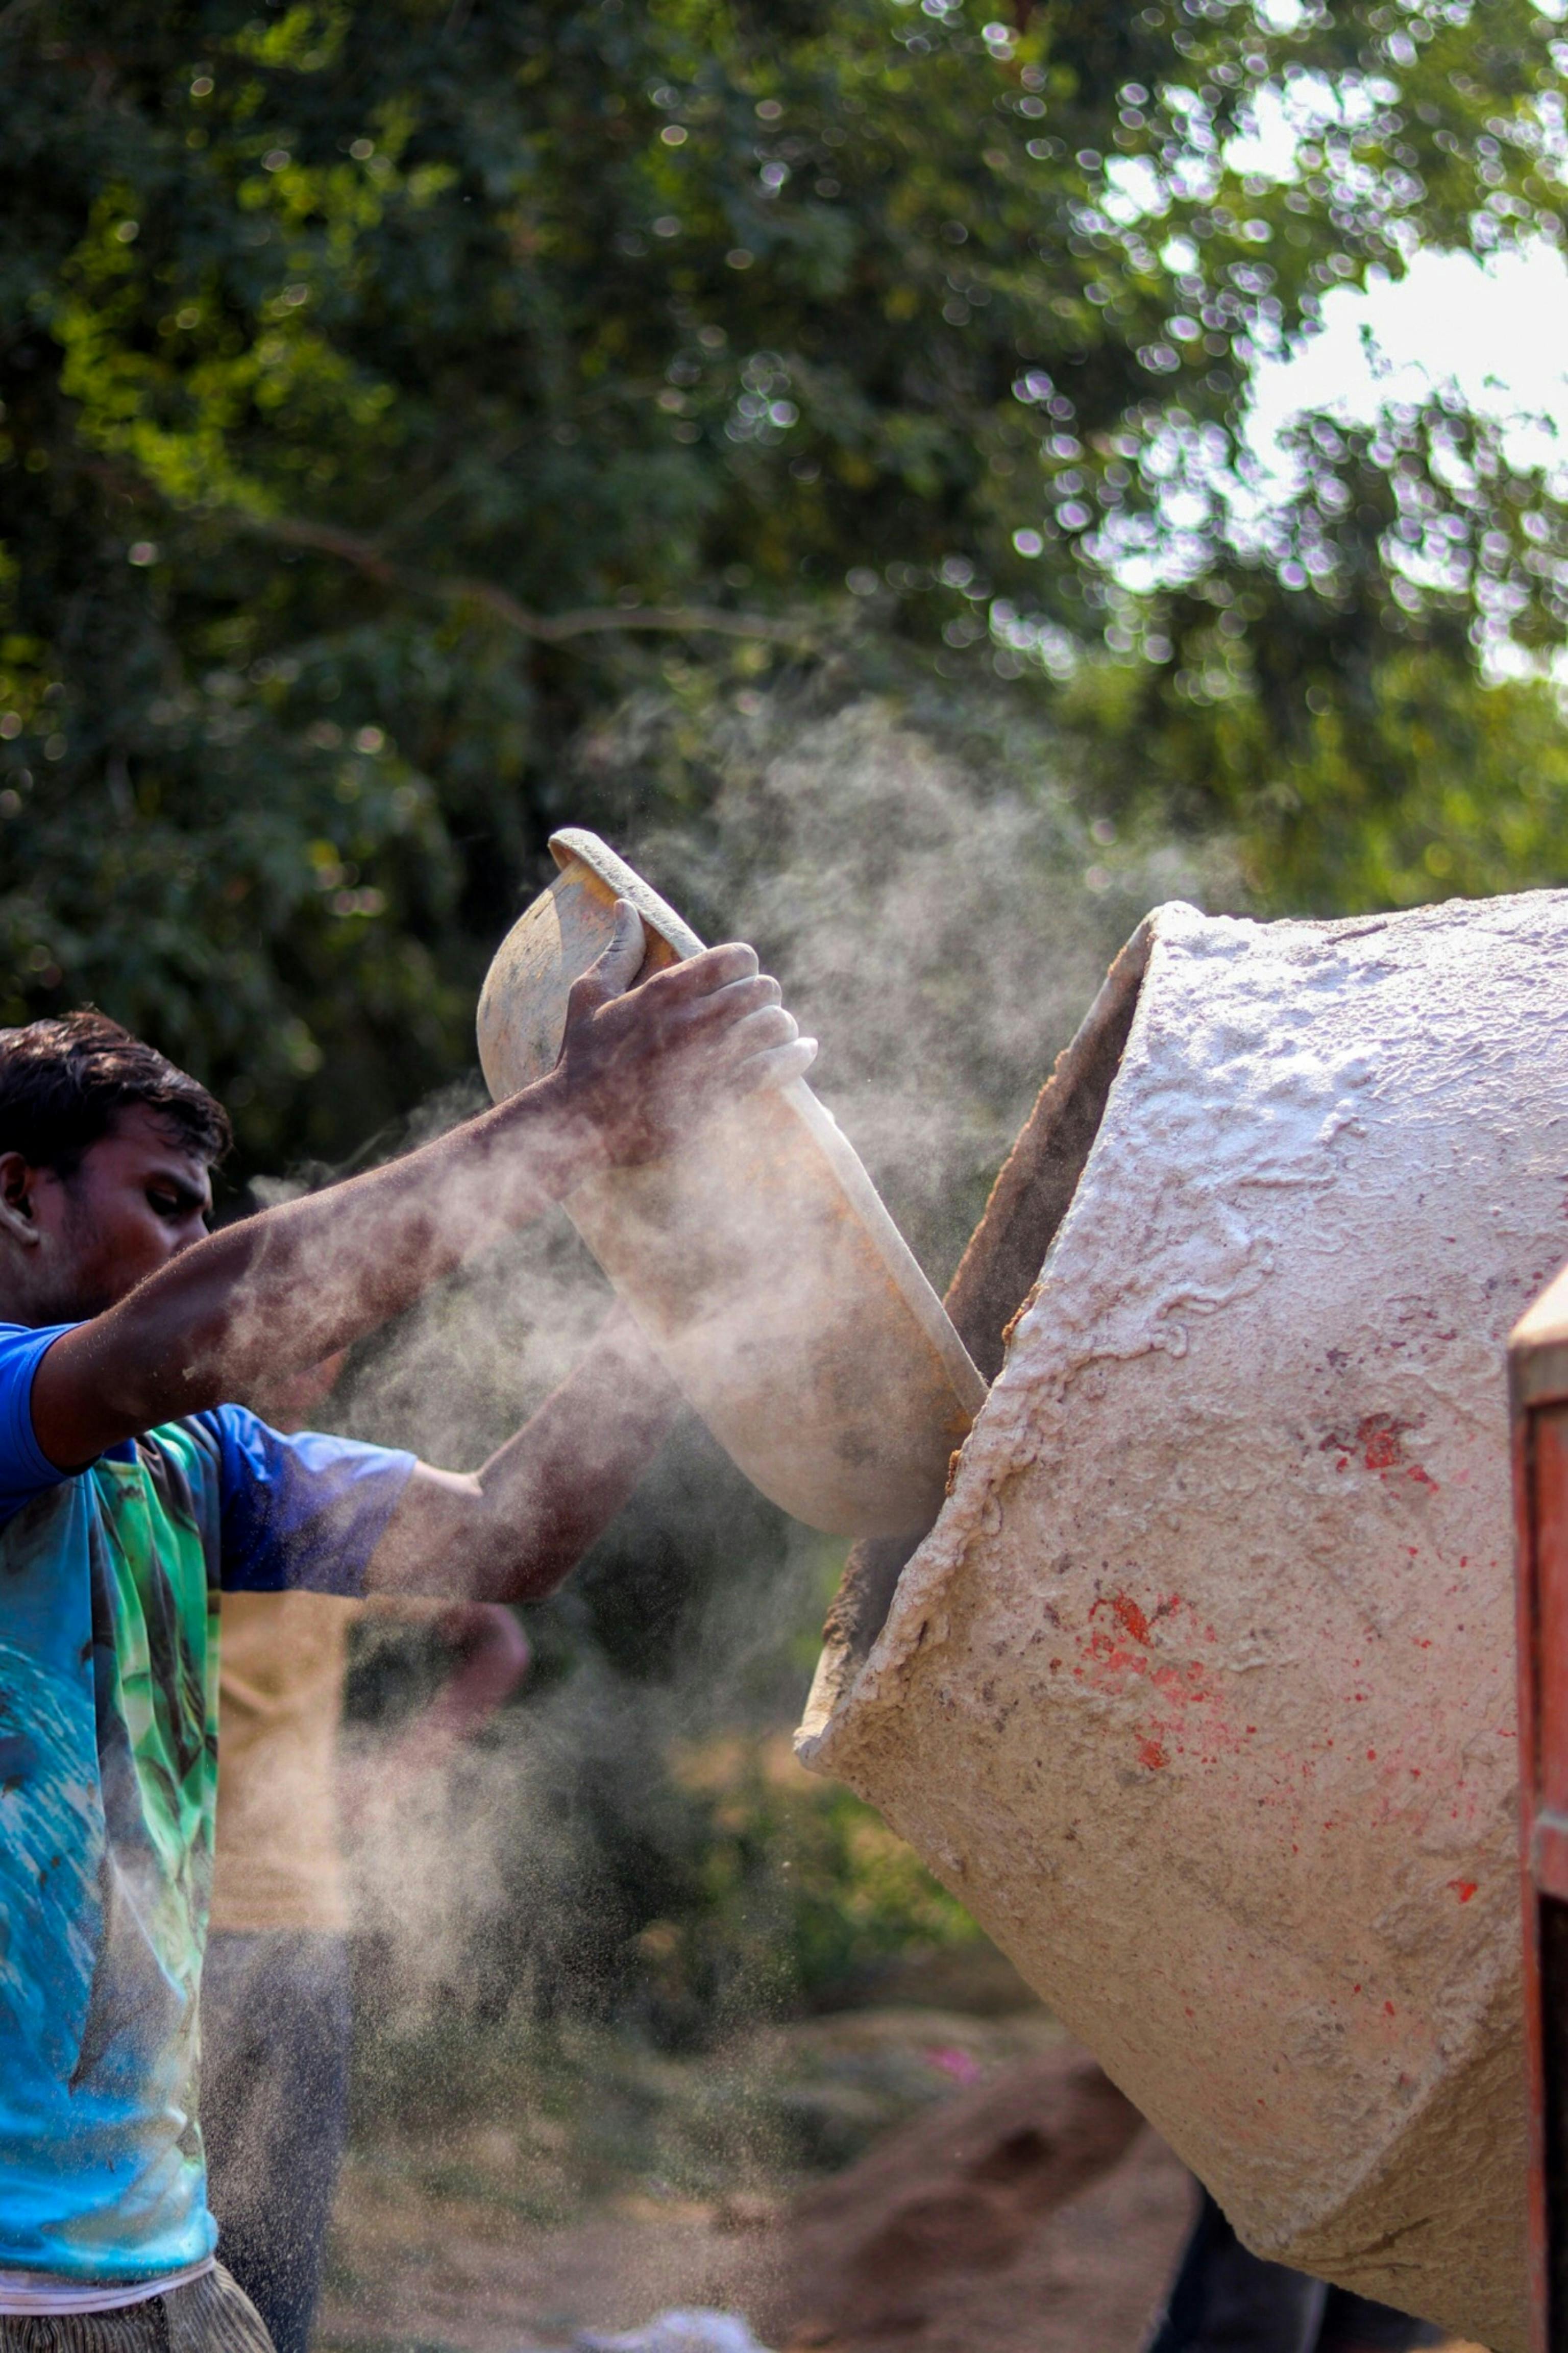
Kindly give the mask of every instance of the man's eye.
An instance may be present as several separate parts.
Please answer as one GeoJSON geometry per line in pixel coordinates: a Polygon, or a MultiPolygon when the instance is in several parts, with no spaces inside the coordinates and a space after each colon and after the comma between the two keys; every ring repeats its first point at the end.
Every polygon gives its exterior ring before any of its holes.
{"type": "Polygon", "coordinates": [[[170,1193],[152,1191],[147,1196],[150,1205],[157,1216],[171,1219],[183,1214],[184,1205],[179,1197],[170,1193]]]}

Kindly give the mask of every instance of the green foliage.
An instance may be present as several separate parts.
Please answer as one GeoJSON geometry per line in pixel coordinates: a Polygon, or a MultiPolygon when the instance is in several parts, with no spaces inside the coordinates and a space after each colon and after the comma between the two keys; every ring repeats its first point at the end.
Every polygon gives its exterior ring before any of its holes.
{"type": "MultiPolygon", "coordinates": [[[[8,132],[0,164],[0,903],[7,1019],[90,995],[155,1034],[236,1099],[249,1159],[342,1152],[468,1058],[468,1013],[488,949],[536,878],[574,741],[626,693],[707,670],[733,691],[780,663],[893,635],[950,672],[983,662],[1020,680],[1082,643],[1143,659],[1127,691],[1178,815],[1251,827],[1268,889],[1327,900],[1431,879],[1432,811],[1373,768],[1418,660],[1429,719],[1505,748],[1516,718],[1552,808],[1557,787],[1542,705],[1473,699],[1471,637],[1503,628],[1533,648],[1561,634],[1561,517],[1479,427],[1436,404],[1379,436],[1305,431],[1297,492],[1272,520],[1250,512],[1241,422],[1251,360],[1310,328],[1326,287],[1401,261],[1421,237],[1473,245],[1559,233],[1563,43],[1531,0],[1340,1],[1261,16],[1225,0],[1122,9],[1050,0],[1000,24],[973,1],[798,0],[763,12],[736,0],[516,0],[507,6],[44,0],[0,17],[8,132]],[[1262,92],[1288,110],[1300,141],[1288,180],[1254,168],[1231,138],[1262,92]],[[1343,853],[1302,860],[1280,794],[1343,853]],[[1143,552],[1153,591],[1135,604],[1108,564],[1143,552]]],[[[571,813],[617,827],[653,787],[575,766],[571,813]]],[[[1473,871],[1510,876],[1521,828],[1477,820],[1473,871]]],[[[1523,852],[1559,872],[1550,813],[1523,852]]],[[[1466,824],[1450,810],[1437,828],[1467,874],[1466,824]]]]}
{"type": "Polygon", "coordinates": [[[1267,909],[1345,914],[1453,896],[1479,896],[1568,881],[1568,738],[1556,692],[1542,681],[1512,680],[1489,687],[1431,645],[1414,644],[1363,665],[1347,680],[1319,671],[1302,690],[1300,716],[1288,730],[1271,730],[1264,693],[1248,676],[1204,702],[1150,714],[1135,675],[1103,665],[1078,679],[1069,698],[1110,804],[1128,797],[1220,813],[1235,826],[1234,843],[1255,902],[1267,909]]]}
{"type": "Polygon", "coordinates": [[[666,2032],[689,2020],[694,2028],[762,2006],[787,2009],[826,2003],[863,1989],[892,1958],[979,1940],[974,1923],[873,1810],[839,1785],[815,1780],[794,1761],[785,1735],[758,1741],[728,1735],[680,1752],[675,1762],[675,1782],[705,1810],[697,1884],[679,1916],[650,1922],[636,1939],[646,2010],[666,2032]]]}

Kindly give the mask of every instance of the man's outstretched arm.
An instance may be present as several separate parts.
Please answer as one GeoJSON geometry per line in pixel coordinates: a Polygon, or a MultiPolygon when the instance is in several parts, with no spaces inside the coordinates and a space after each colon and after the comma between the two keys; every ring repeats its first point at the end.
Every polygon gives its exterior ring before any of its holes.
{"type": "Polygon", "coordinates": [[[680,1409],[679,1395],[626,1309],[616,1309],[577,1366],[527,1422],[476,1474],[458,1474],[418,1464],[368,1566],[364,1589],[490,1601],[539,1599],[561,1583],[625,1505],[680,1409]]]}
{"type": "Polygon", "coordinates": [[[385,1167],[226,1229],[191,1248],[108,1311],[62,1335],[41,1358],[32,1388],[32,1419],[37,1443],[50,1461],[68,1471],[164,1420],[248,1396],[260,1386],[317,1363],[400,1312],[434,1282],[605,1166],[658,1156],[723,1095],[800,1076],[815,1056],[748,946],[716,947],[631,987],[646,949],[640,918],[623,902],[610,948],[572,990],[563,1050],[554,1071],[509,1102],[385,1167]]]}

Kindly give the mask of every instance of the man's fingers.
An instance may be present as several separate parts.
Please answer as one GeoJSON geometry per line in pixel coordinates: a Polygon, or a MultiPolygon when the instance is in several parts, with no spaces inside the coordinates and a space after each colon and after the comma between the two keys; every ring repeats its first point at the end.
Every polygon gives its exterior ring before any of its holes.
{"type": "Polygon", "coordinates": [[[800,1038],[797,1022],[783,1005],[778,981],[759,970],[755,951],[744,943],[726,943],[652,975],[628,997],[647,953],[643,925],[633,905],[621,900],[610,944],[570,992],[564,1055],[589,1089],[605,1089],[608,1106],[620,1098],[626,1139],[621,1157],[641,1157],[668,1147],[668,1113],[704,1111],[718,1099],[786,1085],[808,1071],[817,1053],[816,1039],[800,1038]]]}
{"type": "Polygon", "coordinates": [[[798,1022],[782,1005],[764,1006],[734,1021],[724,1034],[723,1051],[728,1059],[737,1063],[752,1055],[792,1044],[799,1035],[798,1022]]]}
{"type": "Polygon", "coordinates": [[[700,952],[651,977],[647,987],[659,997],[673,1003],[702,997],[733,984],[758,976],[757,953],[746,943],[730,943],[700,952]]]}
{"type": "Polygon", "coordinates": [[[798,1037],[793,1041],[751,1056],[735,1069],[730,1091],[738,1096],[761,1089],[781,1087],[805,1075],[817,1057],[818,1041],[813,1037],[798,1037]]]}
{"type": "Polygon", "coordinates": [[[781,1004],[778,985],[768,976],[756,975],[693,1001],[672,1005],[666,999],[661,1008],[658,1026],[666,1050],[688,1050],[731,1064],[752,1051],[792,1041],[798,1033],[798,1023],[781,1004]]]}
{"type": "Polygon", "coordinates": [[[776,981],[770,976],[756,974],[730,983],[679,1008],[678,1019],[696,1030],[729,1027],[761,1010],[778,1008],[782,993],[776,981]]]}
{"type": "Polygon", "coordinates": [[[625,899],[616,901],[615,924],[609,943],[595,964],[584,974],[578,987],[587,984],[595,1005],[605,1003],[626,993],[631,987],[647,954],[647,943],[641,918],[634,905],[625,899]]]}

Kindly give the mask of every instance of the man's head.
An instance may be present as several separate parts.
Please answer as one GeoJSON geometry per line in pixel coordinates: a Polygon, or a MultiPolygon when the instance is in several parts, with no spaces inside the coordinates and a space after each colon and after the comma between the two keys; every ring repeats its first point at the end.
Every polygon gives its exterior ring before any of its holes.
{"type": "Polygon", "coordinates": [[[210,1170],[232,1140],[226,1113],[206,1089],[104,1015],[88,1009],[0,1032],[0,1318],[38,1324],[99,1314],[203,1235],[211,1204],[210,1170]]]}

